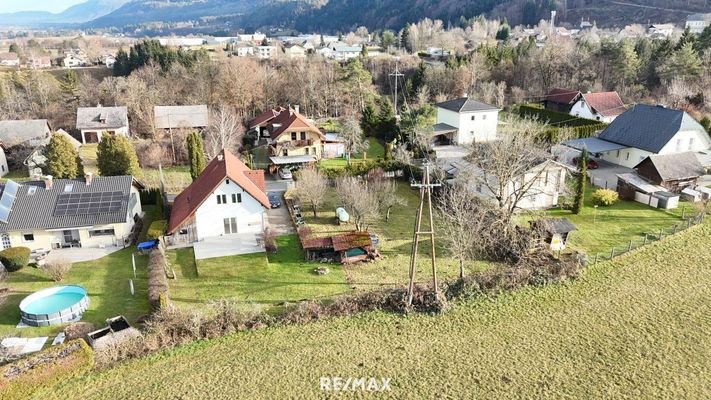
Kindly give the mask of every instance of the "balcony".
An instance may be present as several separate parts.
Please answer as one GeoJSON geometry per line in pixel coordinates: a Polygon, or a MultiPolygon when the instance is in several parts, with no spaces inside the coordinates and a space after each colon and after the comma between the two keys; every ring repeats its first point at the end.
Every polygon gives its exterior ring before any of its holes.
{"type": "Polygon", "coordinates": [[[312,146],[313,145],[313,141],[312,139],[308,139],[306,140],[294,140],[290,141],[290,147],[293,148],[297,148],[301,147],[312,146]]]}

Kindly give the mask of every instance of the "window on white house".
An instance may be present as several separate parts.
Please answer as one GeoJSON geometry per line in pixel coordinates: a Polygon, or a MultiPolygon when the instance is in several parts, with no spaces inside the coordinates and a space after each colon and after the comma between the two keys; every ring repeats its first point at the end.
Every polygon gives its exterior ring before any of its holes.
{"type": "Polygon", "coordinates": [[[681,151],[682,145],[682,139],[680,138],[678,138],[676,142],[676,151],[679,152],[681,151]]]}
{"type": "Polygon", "coordinates": [[[237,193],[239,194],[232,194],[232,203],[241,203],[242,201],[241,193],[237,193]]]}
{"type": "Polygon", "coordinates": [[[218,193],[217,198],[217,204],[227,204],[227,199],[225,194],[219,195],[218,193]]]}
{"type": "Polygon", "coordinates": [[[224,218],[223,221],[224,233],[227,234],[232,234],[237,233],[237,227],[236,218],[232,217],[233,218],[224,218]]]}
{"type": "Polygon", "coordinates": [[[1,240],[2,248],[5,249],[6,249],[11,247],[11,243],[9,235],[6,233],[4,234],[2,234],[1,240]]]}
{"type": "Polygon", "coordinates": [[[291,135],[291,140],[293,141],[297,140],[297,134],[296,132],[292,132],[291,135]]]}
{"type": "Polygon", "coordinates": [[[230,180],[228,179],[227,178],[225,182],[228,186],[230,184],[230,180]]]}
{"type": "Polygon", "coordinates": [[[616,154],[616,158],[618,158],[619,160],[620,156],[620,150],[617,150],[616,154]]]}
{"type": "Polygon", "coordinates": [[[471,121],[475,121],[476,117],[477,116],[472,115],[471,117],[471,121]]]}
{"type": "Polygon", "coordinates": [[[23,236],[23,241],[26,242],[33,242],[34,240],[34,234],[32,233],[25,233],[21,236],[23,236]]]}
{"type": "Polygon", "coordinates": [[[242,197],[241,193],[239,193],[235,196],[237,196],[237,202],[240,203],[242,202],[242,197]]]}
{"type": "Polygon", "coordinates": [[[486,120],[487,116],[488,115],[483,115],[482,118],[482,120],[486,120]]]}
{"type": "Polygon", "coordinates": [[[109,228],[105,229],[89,230],[89,236],[91,237],[106,236],[114,236],[115,232],[114,228],[109,228]]]}
{"type": "Polygon", "coordinates": [[[310,150],[308,147],[306,148],[305,149],[305,154],[308,155],[310,150]]]}
{"type": "Polygon", "coordinates": [[[306,140],[306,132],[301,132],[301,140],[306,140]]]}

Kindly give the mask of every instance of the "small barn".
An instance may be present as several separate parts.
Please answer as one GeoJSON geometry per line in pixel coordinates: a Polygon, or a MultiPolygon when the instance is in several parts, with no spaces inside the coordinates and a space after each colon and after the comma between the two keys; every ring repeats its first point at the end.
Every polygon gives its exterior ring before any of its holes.
{"type": "Polygon", "coordinates": [[[542,239],[548,244],[549,244],[552,251],[557,251],[565,249],[567,242],[570,233],[577,230],[574,224],[566,218],[544,218],[531,222],[531,227],[542,234],[542,239]]]}
{"type": "Polygon", "coordinates": [[[348,264],[375,258],[376,254],[375,247],[369,232],[360,232],[354,231],[332,236],[322,237],[311,237],[306,232],[298,234],[306,257],[307,261],[317,261],[326,260],[348,264]]]}
{"type": "Polygon", "coordinates": [[[650,155],[638,164],[634,168],[641,177],[654,185],[658,185],[673,193],[680,193],[686,188],[693,188],[696,184],[700,176],[704,174],[704,169],[694,152],[684,152],[684,153],[661,155],[650,155]]]}

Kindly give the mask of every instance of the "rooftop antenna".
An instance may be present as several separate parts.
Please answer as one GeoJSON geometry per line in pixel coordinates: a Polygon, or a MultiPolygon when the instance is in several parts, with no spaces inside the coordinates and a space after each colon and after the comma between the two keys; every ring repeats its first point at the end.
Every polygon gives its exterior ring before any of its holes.
{"type": "Polygon", "coordinates": [[[395,113],[396,121],[400,122],[400,117],[398,103],[398,93],[399,77],[404,77],[404,74],[399,72],[399,57],[395,57],[395,72],[388,75],[395,78],[394,102],[395,113]]]}
{"type": "Polygon", "coordinates": [[[412,183],[411,187],[420,189],[420,202],[416,219],[410,263],[408,293],[408,306],[412,305],[414,290],[416,265],[419,243],[421,236],[429,236],[431,248],[431,257],[433,288],[435,294],[439,294],[439,289],[437,277],[434,228],[433,217],[433,211],[431,193],[432,188],[442,186],[438,183],[431,183],[430,178],[430,164],[428,160],[423,161],[424,174],[421,183],[412,183]],[[422,216],[425,200],[428,204],[429,222],[429,231],[422,231],[422,216]]]}

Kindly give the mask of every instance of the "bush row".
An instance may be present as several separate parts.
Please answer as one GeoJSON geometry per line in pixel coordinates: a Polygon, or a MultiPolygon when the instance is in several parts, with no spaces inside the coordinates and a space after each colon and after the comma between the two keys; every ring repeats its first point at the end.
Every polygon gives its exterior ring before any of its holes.
{"type": "Polygon", "coordinates": [[[168,298],[169,286],[166,271],[167,262],[164,251],[160,245],[150,252],[147,272],[148,276],[148,300],[152,310],[157,311],[164,307],[168,304],[169,296],[168,298]]]}

